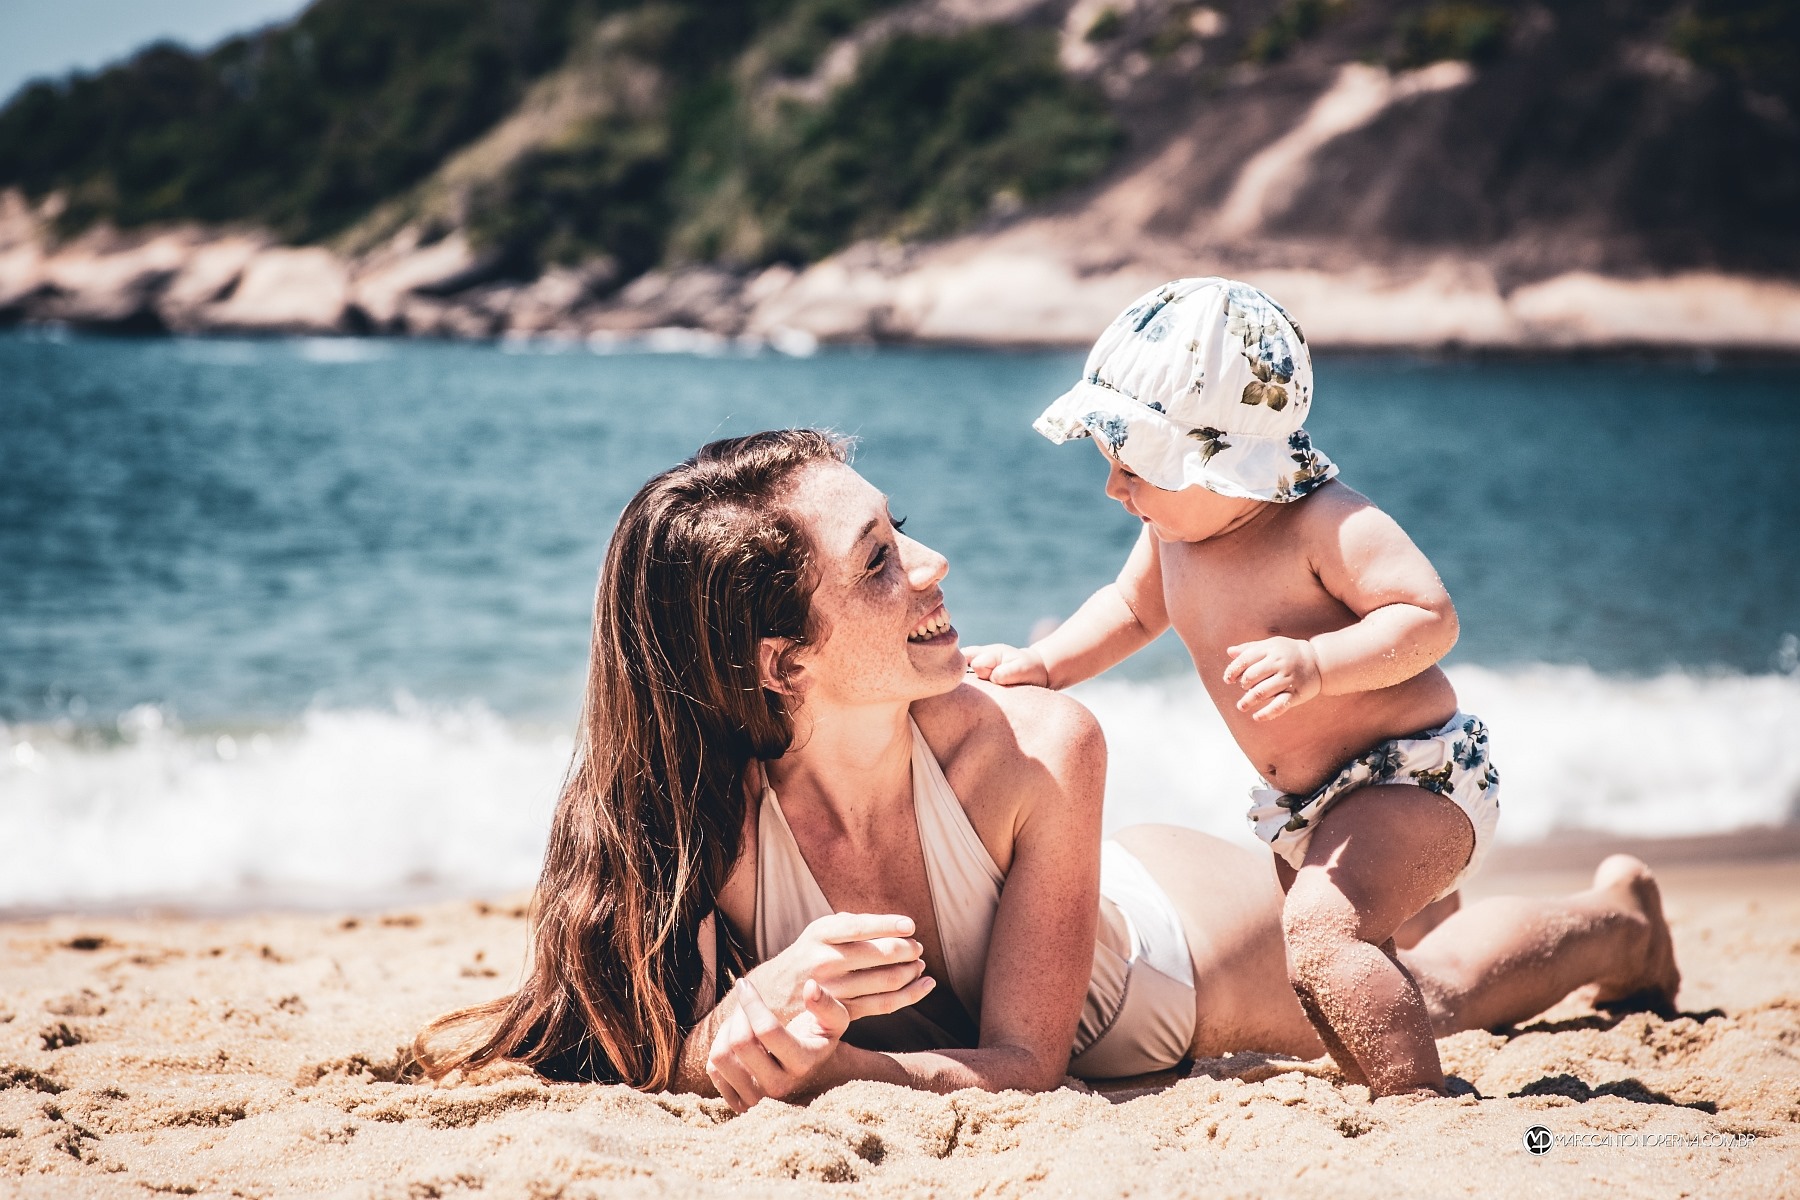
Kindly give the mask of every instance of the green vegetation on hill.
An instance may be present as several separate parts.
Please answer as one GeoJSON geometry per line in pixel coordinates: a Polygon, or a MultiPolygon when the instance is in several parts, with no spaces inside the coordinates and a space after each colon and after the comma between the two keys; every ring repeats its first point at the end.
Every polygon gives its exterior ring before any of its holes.
{"type": "Polygon", "coordinates": [[[863,235],[950,233],[996,208],[1040,199],[1099,174],[1123,139],[1098,94],[1061,73],[1051,30],[996,25],[942,38],[901,34],[871,41],[849,83],[828,93],[806,85],[832,43],[895,4],[886,0],[318,0],[292,24],[231,40],[203,55],[162,44],[102,73],[28,86],[0,114],[0,185],[67,196],[62,225],[69,232],[103,219],[127,226],[174,219],[258,222],[297,242],[332,236],[411,187],[513,110],[533,81],[556,67],[602,22],[608,22],[613,68],[649,68],[656,100],[594,119],[533,144],[467,195],[466,225],[477,244],[501,248],[511,269],[526,274],[550,263],[610,255],[622,281],[670,258],[746,265],[815,259],[863,235]]]}
{"type": "Polygon", "coordinates": [[[1332,15],[1345,6],[1346,0],[1283,0],[1245,45],[1244,56],[1251,61],[1264,64],[1276,62],[1287,56],[1297,44],[1315,35],[1332,15]]]}
{"type": "Polygon", "coordinates": [[[1674,46],[1698,66],[1733,76],[1753,91],[1781,97],[1800,114],[1800,4],[1794,0],[1701,0],[1676,23],[1673,36],[1674,46]]]}
{"type": "Polygon", "coordinates": [[[425,176],[451,151],[488,128],[517,102],[527,81],[561,61],[577,28],[578,0],[318,0],[291,24],[230,40],[202,55],[163,43],[101,73],[31,84],[0,112],[0,185],[18,185],[34,196],[61,189],[69,198],[63,224],[74,230],[103,217],[125,225],[173,219],[258,222],[299,241],[317,238],[344,227],[381,199],[425,176]]]}
{"type": "Polygon", "coordinates": [[[294,242],[327,240],[362,254],[409,227],[427,240],[460,228],[518,278],[557,264],[610,259],[615,286],[659,265],[808,263],[862,237],[939,237],[1062,193],[1102,174],[1124,143],[1115,107],[1153,144],[1178,124],[1193,129],[1198,157],[1187,187],[1214,195],[1243,161],[1222,147],[1347,61],[1410,68],[1458,58],[1476,66],[1471,84],[1419,105],[1437,115],[1421,123],[1405,105],[1320,150],[1277,236],[1391,238],[1396,245],[1508,245],[1531,272],[1589,250],[1609,262],[1786,269],[1799,260],[1793,215],[1800,190],[1800,3],[1792,0],[1239,0],[1102,7],[1076,35],[1097,85],[1066,75],[1058,60],[1059,5],[1014,22],[954,29],[915,0],[316,0],[297,20],[196,53],[161,44],[101,73],[30,85],[0,109],[0,186],[62,197],[61,230],[179,220],[259,224],[294,242]],[[1698,69],[1686,72],[1658,47],[1673,48],[1698,69]]]}
{"type": "Polygon", "coordinates": [[[871,47],[851,80],[817,105],[786,96],[767,103],[743,70],[692,79],[654,116],[634,122],[612,118],[591,122],[577,137],[523,156],[473,202],[469,229],[478,242],[503,248],[519,270],[606,254],[626,278],[667,257],[748,267],[777,261],[810,262],[862,236],[937,236],[965,227],[994,209],[1038,200],[1099,174],[1122,140],[1097,93],[1070,83],[1057,66],[1050,32],[995,25],[951,37],[894,36],[871,47]]]}
{"type": "Polygon", "coordinates": [[[799,112],[746,143],[739,166],[743,193],[759,226],[750,244],[731,245],[728,230],[690,229],[700,254],[721,251],[750,259],[804,261],[817,257],[854,238],[891,231],[906,236],[938,236],[966,226],[994,208],[1038,201],[1101,173],[1122,139],[1097,93],[1073,86],[1057,67],[1052,33],[997,25],[952,38],[894,37],[865,57],[855,78],[817,111],[799,112]]]}
{"type": "Polygon", "coordinates": [[[1492,61],[1502,50],[1512,23],[1512,14],[1508,9],[1488,4],[1451,2],[1431,4],[1422,9],[1404,13],[1396,24],[1396,51],[1390,56],[1389,65],[1398,69],[1413,68],[1444,60],[1464,60],[1479,65],[1492,61]]]}

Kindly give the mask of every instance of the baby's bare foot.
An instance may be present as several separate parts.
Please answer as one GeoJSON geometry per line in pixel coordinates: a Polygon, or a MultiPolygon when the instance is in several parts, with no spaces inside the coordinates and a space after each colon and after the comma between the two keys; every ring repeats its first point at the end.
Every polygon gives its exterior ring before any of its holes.
{"type": "Polygon", "coordinates": [[[1644,1007],[1668,1019],[1676,1014],[1675,1000],[1680,986],[1680,974],[1676,964],[1671,934],[1662,908],[1660,890],[1650,869],[1640,860],[1627,854],[1612,854],[1596,868],[1593,883],[1594,891],[1614,891],[1647,921],[1647,942],[1634,970],[1617,982],[1602,980],[1594,998],[1597,1006],[1619,1008],[1644,1007]]]}

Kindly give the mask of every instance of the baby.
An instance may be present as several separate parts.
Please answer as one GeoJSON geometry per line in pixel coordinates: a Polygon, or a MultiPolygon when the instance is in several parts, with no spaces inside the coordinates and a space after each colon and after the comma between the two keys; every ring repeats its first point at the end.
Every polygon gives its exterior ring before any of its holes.
{"type": "Polygon", "coordinates": [[[1035,427],[1056,443],[1091,435],[1110,466],[1106,492],[1145,525],[1117,580],[1095,594],[1063,625],[1026,649],[988,645],[968,651],[971,669],[996,683],[1065,687],[1110,668],[1173,625],[1237,742],[1266,781],[1252,792],[1251,825],[1277,855],[1291,982],[1306,1012],[1338,1066],[1377,1096],[1446,1088],[1425,1001],[1392,942],[1399,927],[1472,874],[1492,839],[1498,815],[1498,783],[1481,721],[1459,711],[1451,684],[1436,664],[1458,637],[1455,611],[1432,565],[1391,518],[1345,485],[1302,428],[1312,397],[1312,371],[1302,332],[1280,307],[1253,287],[1215,277],[1170,282],[1132,304],[1102,335],[1088,358],[1084,378],[1040,416],[1035,427]]]}

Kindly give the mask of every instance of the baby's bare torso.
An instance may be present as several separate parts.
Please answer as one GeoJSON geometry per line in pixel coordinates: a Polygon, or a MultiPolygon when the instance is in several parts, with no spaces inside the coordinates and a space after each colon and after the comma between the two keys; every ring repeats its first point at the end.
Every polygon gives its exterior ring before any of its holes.
{"type": "Polygon", "coordinates": [[[1244,690],[1222,680],[1229,661],[1228,647],[1276,636],[1304,639],[1353,625],[1359,617],[1324,588],[1311,566],[1309,538],[1331,534],[1307,512],[1308,500],[1274,507],[1266,517],[1223,536],[1200,542],[1160,542],[1159,548],[1165,609],[1208,691],[1241,749],[1268,783],[1288,793],[1308,793],[1323,785],[1350,759],[1380,742],[1439,727],[1457,710],[1456,696],[1445,674],[1435,665],[1395,686],[1345,695],[1321,695],[1270,720],[1259,722],[1235,707],[1244,690]]]}

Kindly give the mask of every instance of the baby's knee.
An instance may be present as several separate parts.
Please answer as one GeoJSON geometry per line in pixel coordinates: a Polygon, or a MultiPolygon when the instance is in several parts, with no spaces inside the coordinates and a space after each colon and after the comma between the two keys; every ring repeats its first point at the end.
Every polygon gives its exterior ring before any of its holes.
{"type": "Polygon", "coordinates": [[[1316,979],[1331,968],[1348,943],[1359,942],[1360,916],[1347,898],[1329,886],[1304,886],[1306,876],[1304,872],[1289,893],[1283,907],[1282,922],[1290,980],[1297,987],[1316,979]]]}

